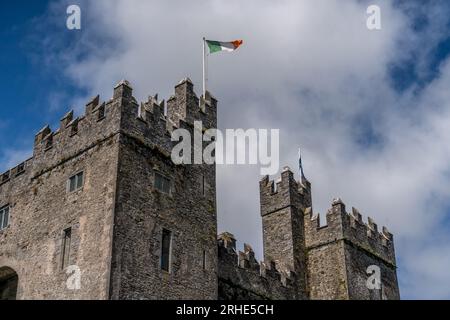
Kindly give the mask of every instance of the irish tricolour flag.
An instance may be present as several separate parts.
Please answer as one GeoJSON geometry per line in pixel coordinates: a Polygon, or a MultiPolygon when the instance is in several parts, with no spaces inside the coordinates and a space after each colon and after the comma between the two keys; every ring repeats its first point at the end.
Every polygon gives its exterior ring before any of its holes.
{"type": "Polygon", "coordinates": [[[237,40],[230,42],[223,42],[217,41],[207,40],[203,37],[203,98],[199,100],[201,104],[204,100],[206,96],[207,76],[207,46],[210,54],[224,51],[231,52],[237,49],[243,44],[243,40],[237,40]]]}
{"type": "Polygon", "coordinates": [[[221,42],[217,41],[205,40],[208,46],[210,54],[223,51],[231,52],[234,51],[238,48],[243,44],[243,40],[237,40],[230,42],[221,42]]]}

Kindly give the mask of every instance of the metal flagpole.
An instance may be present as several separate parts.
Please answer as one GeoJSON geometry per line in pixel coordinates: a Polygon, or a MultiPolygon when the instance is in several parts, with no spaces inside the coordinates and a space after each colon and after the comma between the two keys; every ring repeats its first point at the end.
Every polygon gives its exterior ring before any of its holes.
{"type": "Polygon", "coordinates": [[[205,101],[206,99],[206,71],[206,40],[204,36],[203,41],[203,97],[205,101]]]}
{"type": "Polygon", "coordinates": [[[300,169],[301,178],[303,179],[305,178],[304,173],[302,162],[301,151],[301,149],[299,149],[299,155],[298,153],[299,159],[299,171],[300,169]]]}

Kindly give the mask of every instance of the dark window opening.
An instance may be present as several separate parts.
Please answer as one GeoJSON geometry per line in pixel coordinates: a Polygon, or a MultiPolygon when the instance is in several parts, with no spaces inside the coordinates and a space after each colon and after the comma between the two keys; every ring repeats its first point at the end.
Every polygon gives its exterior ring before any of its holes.
{"type": "Polygon", "coordinates": [[[68,186],[69,192],[73,192],[82,188],[83,187],[84,177],[84,173],[82,172],[79,173],[73,176],[69,179],[68,186]]]}
{"type": "Polygon", "coordinates": [[[206,194],[206,179],[204,175],[202,177],[202,195],[205,196],[206,194]]]}
{"type": "Polygon", "coordinates": [[[172,236],[172,232],[165,229],[163,229],[162,235],[162,239],[161,260],[161,269],[167,272],[170,272],[171,256],[172,236]]]}
{"type": "Polygon", "coordinates": [[[70,253],[71,239],[71,235],[72,233],[71,228],[69,228],[63,231],[63,238],[61,250],[61,269],[65,269],[69,265],[70,261],[70,253]]]}
{"type": "Polygon", "coordinates": [[[156,172],[155,175],[155,188],[164,193],[169,194],[170,194],[171,190],[171,180],[162,175],[156,172]]]}
{"type": "Polygon", "coordinates": [[[0,209],[0,231],[1,231],[5,229],[9,226],[10,218],[9,206],[7,206],[0,209]]]}
{"type": "Polygon", "coordinates": [[[16,300],[18,284],[18,277],[17,273],[13,270],[7,267],[3,267],[1,268],[0,269],[0,300],[16,300]]]}
{"type": "Polygon", "coordinates": [[[202,266],[203,270],[206,270],[206,252],[204,249],[202,257],[202,266]]]}

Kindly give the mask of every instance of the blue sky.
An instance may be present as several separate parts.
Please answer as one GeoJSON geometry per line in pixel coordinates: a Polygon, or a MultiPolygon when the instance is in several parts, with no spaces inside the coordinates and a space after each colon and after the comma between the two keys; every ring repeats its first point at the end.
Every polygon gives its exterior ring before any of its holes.
{"type": "MultiPolygon", "coordinates": [[[[123,78],[131,80],[139,100],[157,92],[168,98],[179,79],[189,75],[199,89],[201,64],[198,41],[203,35],[220,40],[245,38],[245,46],[235,55],[220,56],[211,58],[210,89],[220,101],[219,122],[222,128],[280,128],[282,135],[282,162],[295,167],[297,146],[302,145],[305,153],[304,165],[313,184],[315,208],[322,213],[328,208],[331,198],[338,194],[383,225],[387,225],[395,235],[402,298],[450,298],[450,262],[441,252],[449,251],[450,163],[450,131],[444,130],[450,123],[449,69],[450,34],[450,2],[434,1],[425,5],[420,1],[318,1],[299,1],[285,0],[276,5],[266,1],[249,1],[244,5],[236,1],[202,1],[190,6],[178,0],[171,4],[159,1],[70,1],[81,5],[83,16],[82,31],[68,31],[65,27],[67,1],[18,1],[2,3],[0,15],[0,62],[2,95],[0,113],[0,171],[5,170],[32,154],[33,135],[47,123],[56,129],[59,119],[72,107],[81,114],[85,101],[99,92],[105,101],[111,96],[113,85],[123,78]],[[382,31],[370,32],[365,29],[365,8],[374,2],[382,7],[382,31]]],[[[219,228],[235,233],[240,242],[250,242],[261,256],[261,237],[258,207],[258,168],[219,168],[219,228]],[[244,195],[233,189],[239,178],[249,191],[244,195]]]]}
{"type": "MultiPolygon", "coordinates": [[[[0,83],[2,87],[2,106],[0,110],[0,133],[2,137],[0,141],[0,149],[2,154],[10,150],[21,151],[21,154],[31,153],[33,136],[46,122],[51,123],[58,120],[59,114],[53,112],[52,104],[64,103],[65,94],[77,94],[81,92],[57,70],[65,69],[63,64],[59,64],[49,67],[45,60],[39,39],[43,32],[50,33],[57,32],[57,30],[43,30],[41,25],[50,26],[44,19],[49,6],[48,1],[18,1],[3,3],[0,15],[0,38],[2,42],[2,49],[0,53],[0,69],[2,73],[0,83]]],[[[66,39],[58,39],[58,44],[62,41],[76,41],[77,34],[67,33],[66,39]]],[[[6,161],[11,166],[16,158],[6,161]]],[[[1,168],[6,170],[5,163],[1,163],[1,168]]],[[[63,20],[60,27],[64,26],[63,20]]]]}

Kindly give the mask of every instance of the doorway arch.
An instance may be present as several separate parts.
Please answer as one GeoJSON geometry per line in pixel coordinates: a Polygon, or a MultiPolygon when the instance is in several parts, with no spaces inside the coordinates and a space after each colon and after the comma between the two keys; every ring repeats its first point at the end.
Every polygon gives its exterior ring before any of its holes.
{"type": "Polygon", "coordinates": [[[0,267],[0,300],[16,300],[17,296],[18,280],[18,276],[16,272],[12,269],[8,267],[0,267]]]}

